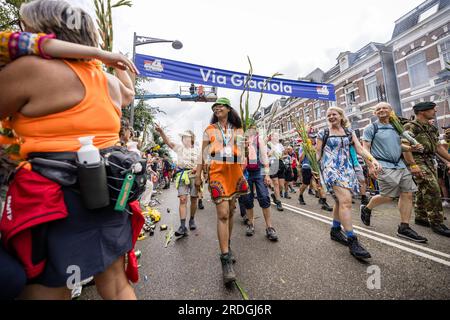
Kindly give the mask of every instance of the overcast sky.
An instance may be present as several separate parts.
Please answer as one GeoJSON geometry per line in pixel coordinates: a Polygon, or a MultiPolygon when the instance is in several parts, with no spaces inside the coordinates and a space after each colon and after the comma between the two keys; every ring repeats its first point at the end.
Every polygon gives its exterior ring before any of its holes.
{"type": "MultiPolygon", "coordinates": [[[[259,0],[163,0],[133,0],[133,8],[126,7],[115,9],[113,17],[114,27],[114,43],[115,51],[132,54],[133,31],[138,35],[181,40],[184,46],[181,50],[175,50],[168,44],[151,44],[138,47],[137,52],[175,60],[246,73],[248,69],[247,55],[251,58],[255,74],[269,76],[275,72],[283,72],[283,78],[295,79],[306,75],[317,67],[325,71],[335,65],[338,54],[343,51],[356,51],[371,41],[384,43],[390,39],[396,20],[420,4],[424,0],[326,0],[316,1],[282,0],[273,1],[259,0]]],[[[171,136],[178,140],[177,134],[187,129],[194,129],[198,135],[212,116],[211,103],[198,103],[184,102],[174,99],[159,99],[149,101],[167,112],[167,116],[159,116],[160,123],[166,126],[171,136]]],[[[149,85],[148,90],[153,93],[178,93],[180,85],[190,84],[159,80],[155,80],[149,85]]],[[[234,108],[239,109],[240,91],[218,88],[218,95],[230,97],[234,108]]],[[[79,5],[93,13],[93,0],[68,0],[79,5]]],[[[265,95],[262,106],[266,106],[279,97],[274,95],[265,95]]],[[[255,109],[259,95],[252,94],[252,105],[255,109]]]]}

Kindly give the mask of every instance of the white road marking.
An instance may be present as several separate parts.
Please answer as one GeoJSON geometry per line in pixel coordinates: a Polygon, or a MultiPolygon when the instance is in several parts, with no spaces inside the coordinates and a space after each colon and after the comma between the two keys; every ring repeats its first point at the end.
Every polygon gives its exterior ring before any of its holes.
{"type": "MultiPolygon", "coordinates": [[[[385,237],[390,237],[385,235],[368,230],[360,227],[354,226],[355,229],[359,230],[354,232],[365,237],[396,248],[413,254],[436,262],[450,267],[450,261],[445,260],[431,255],[402,245],[385,239],[374,236],[366,232],[375,233],[385,237]]],[[[313,212],[304,210],[285,203],[283,203],[283,207],[286,209],[302,215],[313,219],[319,221],[329,224],[332,219],[318,214],[313,212]]],[[[449,256],[442,252],[419,246],[415,245],[422,250],[426,249],[431,250],[438,253],[442,256],[449,256]]],[[[401,240],[393,238],[397,241],[401,240]]],[[[411,242],[406,244],[411,245],[411,242]]]]}
{"type": "MultiPolygon", "coordinates": [[[[416,243],[397,238],[381,233],[362,227],[354,225],[353,228],[359,230],[366,232],[389,239],[396,242],[400,243],[432,253],[441,256],[445,258],[450,259],[450,254],[449,254],[429,248],[424,245],[420,245],[416,243]]],[[[286,203],[283,203],[283,205],[298,210],[329,220],[331,222],[333,219],[317,213],[301,208],[296,207],[286,203]]]]}

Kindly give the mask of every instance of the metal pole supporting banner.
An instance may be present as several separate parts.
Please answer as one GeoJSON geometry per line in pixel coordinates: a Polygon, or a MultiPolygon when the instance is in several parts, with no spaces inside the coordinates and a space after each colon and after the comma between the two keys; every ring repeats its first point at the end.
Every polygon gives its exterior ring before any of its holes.
{"type": "MultiPolygon", "coordinates": [[[[134,127],[134,116],[135,100],[133,99],[131,103],[130,116],[130,125],[133,129],[134,127]]],[[[136,42],[136,32],[134,32],[133,39],[133,55],[132,60],[135,65],[135,60],[136,42]]],[[[136,89],[136,81],[135,79],[134,85],[135,91],[136,89]]]]}

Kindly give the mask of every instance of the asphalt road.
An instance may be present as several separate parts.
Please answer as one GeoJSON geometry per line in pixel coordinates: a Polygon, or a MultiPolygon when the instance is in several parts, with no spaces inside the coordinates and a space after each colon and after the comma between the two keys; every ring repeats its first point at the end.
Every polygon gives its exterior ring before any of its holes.
{"type": "MultiPolygon", "coordinates": [[[[264,219],[256,201],[255,213],[257,217],[255,223],[256,235],[246,238],[244,225],[237,211],[234,218],[235,225],[231,245],[238,261],[235,266],[238,281],[252,299],[450,299],[450,239],[434,234],[430,229],[412,224],[415,230],[429,239],[428,244],[417,244],[398,238],[396,232],[400,217],[393,203],[374,210],[371,227],[364,226],[359,220],[359,200],[353,206],[353,221],[360,241],[373,256],[368,263],[363,263],[352,257],[346,247],[329,239],[331,216],[328,212],[321,211],[316,198],[305,194],[306,207],[296,203],[297,195],[291,194],[292,199],[282,199],[286,210],[279,212],[272,205],[272,220],[281,240],[275,243],[266,240],[264,219]]],[[[215,207],[211,201],[205,200],[205,210],[199,210],[196,217],[198,229],[189,233],[188,237],[172,241],[165,247],[167,231],[159,231],[159,225],[166,224],[174,230],[179,226],[178,203],[174,187],[158,196],[162,203],[158,208],[163,215],[154,235],[138,242],[136,247],[142,251],[140,281],[134,286],[139,299],[204,299],[237,300],[244,299],[235,287],[227,288],[223,285],[216,228],[215,207]]],[[[93,286],[83,290],[82,299],[100,299],[93,286]]]]}

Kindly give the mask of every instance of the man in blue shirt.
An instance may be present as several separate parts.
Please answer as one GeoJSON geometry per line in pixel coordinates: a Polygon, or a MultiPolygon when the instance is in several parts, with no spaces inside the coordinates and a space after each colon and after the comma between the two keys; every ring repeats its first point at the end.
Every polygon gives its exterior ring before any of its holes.
{"type": "MultiPolygon", "coordinates": [[[[411,172],[407,168],[402,158],[402,152],[410,152],[411,148],[419,150],[422,147],[419,145],[412,147],[402,145],[400,136],[389,121],[389,116],[392,109],[388,103],[382,102],[375,106],[375,110],[374,114],[378,117],[378,121],[374,122],[365,128],[362,140],[364,148],[369,151],[375,157],[382,167],[377,179],[381,193],[371,199],[367,206],[361,205],[360,213],[362,222],[369,227],[372,209],[379,205],[389,202],[398,197],[399,197],[398,206],[402,223],[398,226],[397,236],[421,243],[427,242],[427,239],[419,235],[409,227],[409,222],[411,217],[413,205],[413,192],[418,190],[413,180],[411,172]]],[[[411,170],[413,174],[419,174],[413,168],[411,170]]]]}

